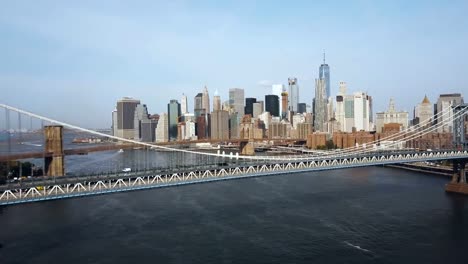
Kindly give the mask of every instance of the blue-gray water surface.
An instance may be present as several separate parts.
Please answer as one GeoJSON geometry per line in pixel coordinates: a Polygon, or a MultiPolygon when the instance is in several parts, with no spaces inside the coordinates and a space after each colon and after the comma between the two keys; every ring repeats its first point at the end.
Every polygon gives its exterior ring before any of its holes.
{"type": "Polygon", "coordinates": [[[366,168],[283,175],[114,194],[0,207],[0,263],[114,263],[362,263],[467,263],[468,235],[468,197],[445,194],[444,189],[447,178],[389,168],[372,167],[366,168]]]}

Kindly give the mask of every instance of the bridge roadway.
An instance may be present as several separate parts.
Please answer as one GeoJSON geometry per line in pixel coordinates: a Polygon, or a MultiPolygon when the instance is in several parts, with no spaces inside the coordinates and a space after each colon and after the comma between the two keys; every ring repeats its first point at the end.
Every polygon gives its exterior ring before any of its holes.
{"type": "Polygon", "coordinates": [[[305,161],[289,160],[273,161],[258,161],[239,164],[224,162],[216,164],[203,166],[179,168],[172,170],[163,169],[142,171],[124,174],[120,173],[97,175],[79,176],[49,177],[17,183],[0,186],[0,205],[14,204],[49,200],[137,190],[198,183],[254,177],[304,172],[350,168],[414,162],[443,160],[468,159],[468,151],[415,152],[411,153],[406,152],[373,153],[355,157],[321,158],[305,161]]]}

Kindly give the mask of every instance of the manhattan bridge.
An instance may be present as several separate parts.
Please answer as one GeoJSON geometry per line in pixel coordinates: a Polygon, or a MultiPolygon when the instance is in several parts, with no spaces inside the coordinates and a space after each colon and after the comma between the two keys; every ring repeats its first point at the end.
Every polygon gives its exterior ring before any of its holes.
{"type": "MultiPolygon", "coordinates": [[[[40,159],[43,163],[43,176],[15,178],[8,177],[4,182],[0,183],[0,205],[14,204],[112,193],[173,186],[276,175],[287,178],[293,173],[410,163],[419,162],[448,161],[452,166],[452,180],[446,184],[446,191],[468,194],[465,166],[468,161],[468,144],[466,127],[468,104],[452,106],[432,117],[433,125],[417,128],[409,128],[376,141],[347,148],[320,152],[298,149],[294,154],[264,155],[240,155],[237,151],[227,152],[220,149],[211,151],[183,148],[173,145],[159,145],[119,137],[73,125],[72,122],[65,122],[0,103],[0,111],[5,112],[0,118],[0,131],[3,136],[0,140],[0,162],[4,162],[8,168],[15,163],[30,159],[40,159]],[[140,149],[140,165],[122,170],[121,164],[101,164],[107,169],[80,175],[71,175],[65,172],[65,156],[70,155],[81,155],[93,151],[108,151],[121,149],[140,149]],[[453,144],[448,148],[432,150],[396,147],[409,141],[437,131],[440,127],[450,125],[453,131],[453,144]],[[71,131],[93,137],[106,138],[108,143],[88,148],[64,149],[63,131],[71,131]],[[33,129],[34,123],[39,128],[35,131],[43,140],[43,145],[27,142],[25,128],[33,129]],[[158,152],[170,154],[169,163],[162,164],[151,157],[150,152],[158,152]],[[388,142],[385,148],[379,147],[383,141],[388,142]],[[17,145],[22,147],[21,151],[14,150],[17,145]],[[43,147],[42,151],[37,151],[37,147],[43,147]]],[[[251,143],[247,140],[239,142],[240,146],[251,143]]]]}

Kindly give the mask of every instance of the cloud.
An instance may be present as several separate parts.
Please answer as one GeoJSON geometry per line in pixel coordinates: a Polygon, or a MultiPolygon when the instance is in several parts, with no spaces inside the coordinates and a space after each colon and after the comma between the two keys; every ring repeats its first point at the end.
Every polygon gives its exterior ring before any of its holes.
{"type": "Polygon", "coordinates": [[[269,80],[261,80],[257,82],[258,87],[259,86],[270,87],[273,85],[273,81],[269,80]]]}

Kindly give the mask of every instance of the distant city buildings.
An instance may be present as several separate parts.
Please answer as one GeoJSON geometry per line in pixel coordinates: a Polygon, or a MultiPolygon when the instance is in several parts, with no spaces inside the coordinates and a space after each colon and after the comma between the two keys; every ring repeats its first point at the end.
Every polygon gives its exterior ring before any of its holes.
{"type": "Polygon", "coordinates": [[[413,125],[416,125],[420,127],[424,127],[428,126],[432,124],[433,110],[433,106],[429,100],[427,96],[425,96],[421,103],[418,104],[414,109],[414,114],[413,125]]]}
{"type": "Polygon", "coordinates": [[[264,105],[263,101],[257,101],[257,102],[253,104],[253,117],[256,118],[261,114],[263,113],[263,109],[264,105]]]}
{"type": "Polygon", "coordinates": [[[266,95],[265,98],[265,111],[270,113],[272,116],[276,116],[279,117],[280,115],[280,109],[279,96],[274,94],[270,95],[266,95]]]}
{"type": "Polygon", "coordinates": [[[194,110],[195,118],[197,118],[203,114],[206,114],[206,112],[204,108],[203,107],[203,94],[201,93],[199,93],[195,96],[194,101],[194,110]]]}
{"type": "Polygon", "coordinates": [[[253,104],[256,103],[257,99],[255,98],[246,98],[245,101],[244,115],[248,115],[253,116],[253,104]]]}
{"type": "Polygon", "coordinates": [[[221,99],[218,93],[218,91],[216,91],[213,98],[213,111],[218,111],[223,110],[222,107],[221,103],[221,99]]]}
{"type": "Polygon", "coordinates": [[[384,112],[380,112],[376,113],[376,130],[379,134],[390,130],[395,131],[395,130],[399,131],[406,130],[409,124],[409,116],[408,112],[402,111],[396,111],[393,98],[391,98],[389,105],[388,110],[384,112]]]}
{"type": "Polygon", "coordinates": [[[244,94],[244,90],[239,88],[232,88],[230,89],[229,90],[229,104],[232,111],[238,114],[239,118],[243,116],[244,114],[244,98],[245,98],[244,94]]]}
{"type": "MultiPolygon", "coordinates": [[[[254,97],[245,97],[245,89],[235,88],[229,89],[229,99],[223,103],[217,89],[212,99],[213,105],[211,109],[209,92],[206,86],[194,98],[193,113],[189,111],[187,95],[183,93],[180,102],[171,99],[167,107],[167,112],[160,115],[150,115],[147,106],[136,99],[125,97],[117,101],[116,107],[112,114],[112,134],[119,137],[145,142],[156,142],[204,140],[208,139],[224,141],[231,139],[249,140],[254,139],[282,139],[307,140],[309,145],[322,148],[324,142],[332,140],[342,147],[362,144],[373,138],[381,138],[406,129],[410,126],[408,111],[396,111],[393,99],[391,99],[387,110],[376,113],[374,118],[373,105],[373,98],[365,92],[360,91],[348,94],[346,82],[339,82],[339,90],[335,97],[331,98],[330,69],[324,60],[319,69],[319,76],[315,81],[315,94],[311,105],[299,101],[299,87],[297,78],[288,78],[288,87],[281,84],[272,85],[270,94],[264,95],[264,100],[258,100],[254,97]]],[[[448,142],[448,134],[453,133],[452,122],[453,115],[452,107],[463,103],[463,97],[458,93],[453,94],[441,94],[436,103],[432,105],[427,96],[414,107],[414,118],[411,123],[415,128],[428,126],[434,123],[442,126],[437,130],[439,134],[410,143],[415,146],[428,145],[431,138],[439,140],[438,145],[443,146],[448,142]],[[445,115],[436,120],[432,118],[434,112],[445,115]]]]}
{"type": "Polygon", "coordinates": [[[149,120],[149,116],[148,111],[146,105],[142,104],[138,104],[135,109],[134,120],[134,134],[133,139],[142,141],[142,133],[141,135],[142,127],[142,122],[147,121],[149,120]]]}
{"type": "Polygon", "coordinates": [[[159,143],[168,142],[169,140],[169,128],[168,117],[167,113],[161,113],[159,119],[156,130],[156,142],[159,143]]]}
{"type": "Polygon", "coordinates": [[[208,90],[206,86],[205,86],[203,91],[202,98],[202,108],[204,109],[205,113],[210,113],[210,102],[208,90]]]}
{"type": "Polygon", "coordinates": [[[452,94],[441,94],[438,99],[434,107],[435,110],[434,113],[436,115],[436,119],[434,122],[434,124],[438,125],[438,133],[449,132],[453,132],[453,126],[451,121],[453,118],[453,113],[452,106],[456,106],[464,103],[463,98],[460,93],[456,93],[452,94]]]}
{"type": "Polygon", "coordinates": [[[326,127],[325,122],[327,122],[328,118],[327,114],[328,110],[327,105],[328,107],[328,99],[326,93],[326,84],[325,79],[315,79],[315,97],[313,102],[314,110],[314,125],[315,131],[326,132],[326,127]]]}
{"type": "Polygon", "coordinates": [[[188,103],[187,96],[184,94],[182,94],[181,101],[181,113],[184,114],[188,113],[189,112],[188,109],[189,109],[188,107],[188,103]]]}
{"type": "Polygon", "coordinates": [[[347,90],[345,82],[340,82],[340,87],[338,95],[336,97],[336,104],[335,119],[337,123],[338,130],[343,132],[364,131],[369,131],[372,129],[370,121],[370,117],[371,109],[369,97],[366,93],[362,92],[356,92],[352,94],[346,94],[347,90]]]}
{"type": "Polygon", "coordinates": [[[216,140],[228,140],[229,138],[229,114],[227,111],[219,110],[217,111],[212,112],[211,117],[211,139],[216,140]]]}
{"type": "Polygon", "coordinates": [[[140,104],[140,101],[129,97],[125,97],[117,101],[117,136],[123,138],[129,139],[133,139],[135,135],[135,124],[134,120],[136,107],[140,104]]]}
{"type": "MultiPolygon", "coordinates": [[[[276,84],[272,85],[272,95],[276,95],[278,98],[278,100],[281,100],[282,98],[282,93],[285,92],[286,92],[283,84],[276,84]]],[[[279,116],[282,114],[283,110],[281,103],[279,103],[279,107],[278,114],[276,115],[272,113],[272,115],[279,116]]],[[[267,109],[266,111],[268,111],[267,109]]]]}
{"type": "Polygon", "coordinates": [[[297,78],[288,78],[288,104],[289,108],[288,110],[295,113],[298,111],[299,97],[299,87],[297,82],[297,78]]]}
{"type": "Polygon", "coordinates": [[[181,107],[177,100],[173,99],[172,99],[168,105],[167,107],[168,111],[168,129],[169,141],[177,140],[178,136],[178,130],[177,126],[179,122],[179,118],[181,115],[181,107]]]}
{"type": "Polygon", "coordinates": [[[331,92],[330,73],[330,69],[328,64],[326,64],[325,59],[325,53],[323,53],[323,63],[319,68],[319,78],[320,80],[324,80],[325,84],[325,96],[326,98],[330,98],[331,96],[331,92]]]}

